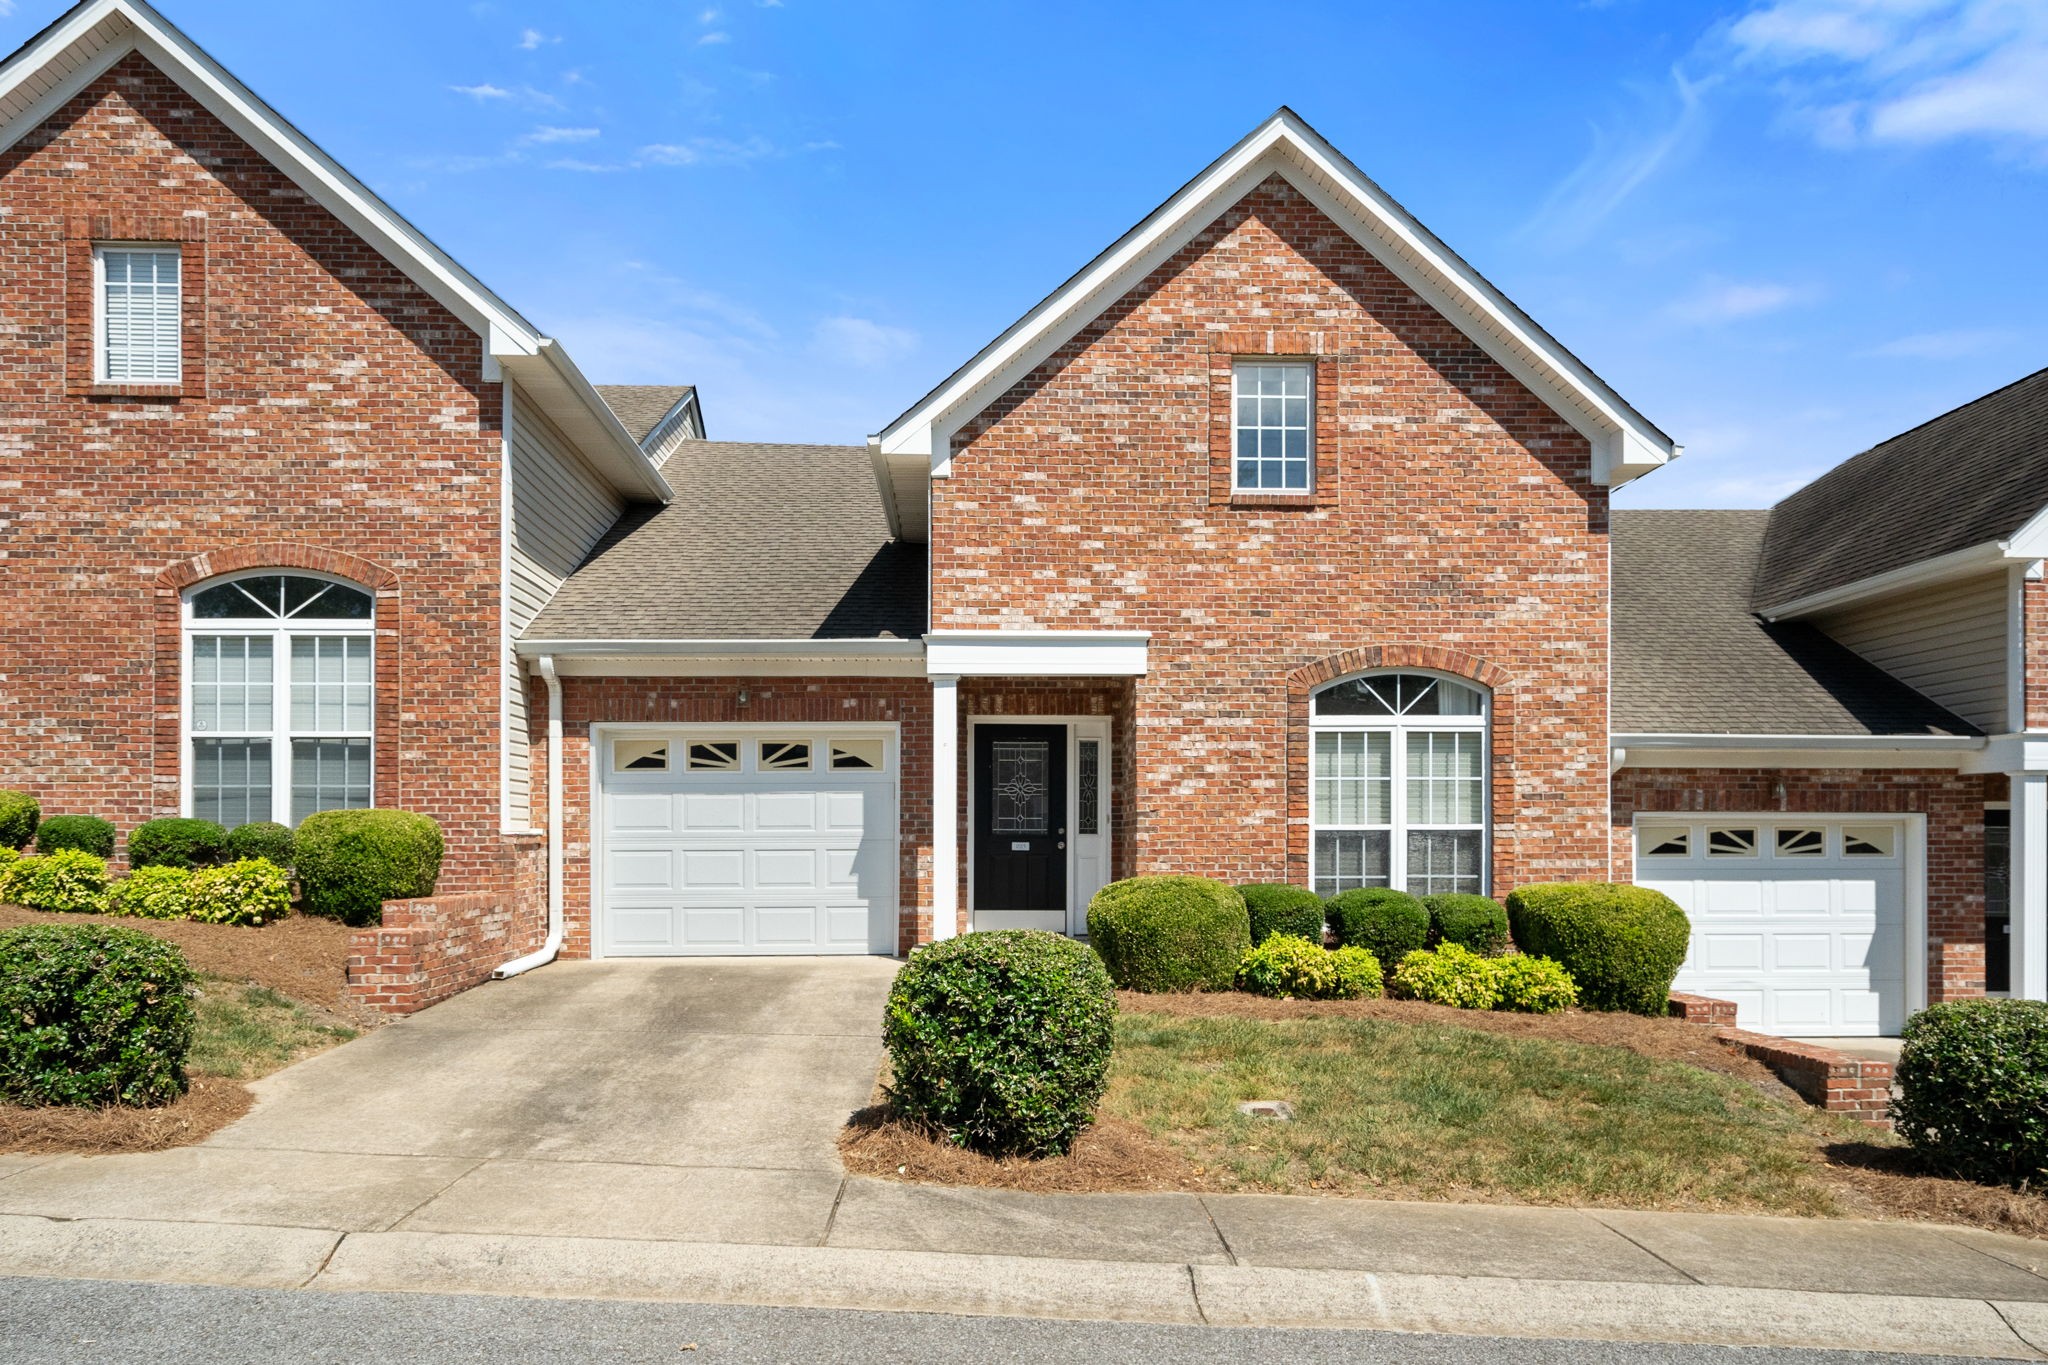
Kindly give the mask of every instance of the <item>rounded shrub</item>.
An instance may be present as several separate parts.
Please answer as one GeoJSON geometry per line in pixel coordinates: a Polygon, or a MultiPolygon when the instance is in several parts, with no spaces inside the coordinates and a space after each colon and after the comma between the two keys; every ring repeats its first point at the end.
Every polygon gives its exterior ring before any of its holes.
{"type": "Polygon", "coordinates": [[[1398,963],[1407,953],[1426,947],[1430,925],[1430,914],[1421,901],[1407,893],[1387,888],[1365,888],[1343,892],[1327,901],[1326,917],[1339,945],[1365,948],[1383,963],[1398,963]]]}
{"type": "Polygon", "coordinates": [[[1555,883],[1522,887],[1508,896],[1507,907],[1514,942],[1526,953],[1554,958],[1576,982],[1581,1005],[1590,1009],[1662,1016],[1667,1013],[1671,983],[1686,955],[1690,926],[1684,911],[1668,897],[1648,888],[1612,883],[1555,883]]]}
{"type": "Polygon", "coordinates": [[[1501,1001],[1501,976],[1497,960],[1477,954],[1455,943],[1444,943],[1434,950],[1418,950],[1407,953],[1397,965],[1390,983],[1394,993],[1407,998],[1464,1009],[1492,1009],[1501,1001]]]}
{"type": "Polygon", "coordinates": [[[1381,963],[1368,951],[1354,946],[1341,946],[1329,951],[1338,982],[1332,998],[1379,998],[1383,993],[1384,981],[1381,963]]]}
{"type": "Polygon", "coordinates": [[[1092,1120],[1106,1083],[1116,1015],[1115,989],[1099,957],[1083,944],[1041,931],[973,932],[917,950],[898,973],[888,998],[883,1033],[891,1061],[890,1104],[900,1117],[944,1134],[955,1143],[990,1154],[1040,1156],[1064,1153],[1092,1120]]]}
{"type": "Polygon", "coordinates": [[[1090,902],[1087,919],[1090,944],[1099,953],[1114,983],[1126,989],[1151,992],[1230,989],[1250,939],[1248,912],[1241,894],[1222,882],[1194,876],[1166,875],[1130,878],[1105,885],[1090,902]]]}
{"type": "Polygon", "coordinates": [[[1553,959],[1525,954],[1511,954],[1494,960],[1500,996],[1495,1008],[1528,1013],[1558,1013],[1578,1003],[1577,986],[1567,970],[1553,959]]]}
{"type": "Polygon", "coordinates": [[[109,914],[164,920],[186,919],[190,914],[193,873],[190,869],[170,866],[146,866],[113,883],[109,891],[107,909],[109,914]]]}
{"type": "Polygon", "coordinates": [[[185,1060],[194,1034],[193,972],[176,946],[134,930],[112,925],[29,925],[0,934],[0,1098],[19,1104],[150,1105],[172,1101],[186,1090],[185,1060]]]}
{"type": "Polygon", "coordinates": [[[1983,1182],[2037,1188],[2048,1187],[2048,1002],[2013,999],[1972,999],[1933,1005],[1908,1019],[1902,1031],[1903,1045],[1894,1077],[1900,1093],[1890,1109],[1896,1130],[1929,1166],[1942,1173],[1983,1182]]]}
{"type": "Polygon", "coordinates": [[[186,818],[164,818],[146,822],[131,832],[126,843],[130,869],[161,866],[190,869],[212,865],[220,860],[225,850],[227,830],[214,821],[186,818]]]}
{"type": "Polygon", "coordinates": [[[1322,999],[1348,999],[1378,996],[1382,984],[1379,964],[1369,953],[1355,947],[1330,951],[1302,936],[1275,933],[1245,953],[1236,979],[1240,990],[1277,998],[1322,999]]]}
{"type": "Polygon", "coordinates": [[[294,837],[295,869],[300,879],[304,908],[310,913],[333,917],[353,926],[378,922],[384,900],[427,896],[433,892],[445,846],[439,826],[427,816],[399,810],[347,809],[314,813],[301,822],[294,837]]]}
{"type": "Polygon", "coordinates": [[[1251,943],[1255,948],[1277,933],[1300,938],[1320,946],[1323,938],[1324,906],[1322,898],[1307,889],[1285,884],[1255,884],[1239,888],[1248,910],[1251,943]]]}
{"type": "Polygon", "coordinates": [[[1467,894],[1440,894],[1422,898],[1430,920],[1431,943],[1451,942],[1483,955],[1497,955],[1507,950],[1510,941],[1509,926],[1505,908],[1490,897],[1467,894]]]}
{"type": "Polygon", "coordinates": [[[0,899],[34,910],[68,913],[97,913],[106,909],[109,881],[106,860],[77,849],[63,848],[51,854],[22,857],[0,870],[0,899]]]}
{"type": "Polygon", "coordinates": [[[287,869],[294,867],[294,836],[289,826],[274,822],[252,822],[236,826],[227,833],[224,848],[225,857],[229,860],[260,858],[287,869]]]}
{"type": "Polygon", "coordinates": [[[104,860],[113,858],[117,834],[113,824],[99,817],[87,816],[55,816],[41,822],[36,831],[36,852],[46,855],[68,849],[83,851],[104,860]]]}
{"type": "Polygon", "coordinates": [[[41,820],[41,806],[33,794],[0,788],[0,848],[18,850],[27,845],[34,835],[41,820]]]}
{"type": "Polygon", "coordinates": [[[290,881],[287,871],[263,859],[245,859],[218,867],[203,869],[191,875],[188,918],[204,923],[259,926],[290,914],[290,881]]]}

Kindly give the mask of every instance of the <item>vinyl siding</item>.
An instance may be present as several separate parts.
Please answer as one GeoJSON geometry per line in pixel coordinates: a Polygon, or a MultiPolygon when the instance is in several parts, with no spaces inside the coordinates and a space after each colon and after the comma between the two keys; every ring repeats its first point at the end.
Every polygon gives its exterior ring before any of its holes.
{"type": "Polygon", "coordinates": [[[2007,711],[2009,583],[2005,573],[1939,585],[1818,617],[1815,623],[1847,647],[1985,731],[1998,734],[2009,729],[2007,711]]]}
{"type": "MultiPolygon", "coordinates": [[[[509,639],[516,640],[624,510],[624,502],[578,457],[570,443],[513,390],[509,406],[511,435],[508,590],[509,639]]],[[[524,670],[508,651],[505,678],[508,724],[507,820],[522,828],[531,824],[531,759],[524,670]]]]}

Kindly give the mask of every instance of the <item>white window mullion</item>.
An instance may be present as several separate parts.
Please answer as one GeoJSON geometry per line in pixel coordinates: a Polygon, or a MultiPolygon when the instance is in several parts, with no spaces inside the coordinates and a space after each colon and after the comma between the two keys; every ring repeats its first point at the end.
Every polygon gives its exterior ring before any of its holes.
{"type": "Polygon", "coordinates": [[[1407,886],[1408,768],[1406,734],[1398,727],[1393,727],[1389,742],[1393,780],[1389,816],[1389,884],[1392,888],[1405,890],[1407,886]]]}
{"type": "Polygon", "coordinates": [[[275,632],[273,676],[274,680],[272,756],[272,821],[290,826],[293,785],[291,741],[291,639],[288,631],[280,626],[275,632]]]}

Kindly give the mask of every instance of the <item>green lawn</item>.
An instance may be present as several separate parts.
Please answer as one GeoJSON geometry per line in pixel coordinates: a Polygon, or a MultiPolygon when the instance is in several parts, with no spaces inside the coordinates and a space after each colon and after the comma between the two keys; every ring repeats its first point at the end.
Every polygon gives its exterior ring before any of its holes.
{"type": "Polygon", "coordinates": [[[266,987],[212,978],[204,980],[197,1006],[195,1037],[187,1068],[194,1073],[241,1081],[259,1078],[302,1058],[356,1037],[354,1029],[323,1022],[304,1006],[266,987]]]}
{"type": "Polygon", "coordinates": [[[1819,1126],[1811,1115],[1726,1076],[1616,1048],[1511,1036],[1430,1024],[1351,1018],[1266,1020],[1125,1013],[1118,1022],[1118,1044],[1103,1113],[1140,1124],[1200,1165],[1243,1187],[1286,1192],[1314,1189],[1566,1204],[1748,1208],[1803,1216],[1839,1212],[1814,1163],[1819,1126]],[[1237,1102],[1284,1098],[1295,1108],[1292,1123],[1240,1115],[1237,1102]]]}

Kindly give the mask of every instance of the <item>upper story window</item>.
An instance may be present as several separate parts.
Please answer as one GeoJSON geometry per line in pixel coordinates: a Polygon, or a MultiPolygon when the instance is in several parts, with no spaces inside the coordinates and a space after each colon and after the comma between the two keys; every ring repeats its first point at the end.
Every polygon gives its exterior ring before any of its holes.
{"type": "Polygon", "coordinates": [[[1312,490],[1313,446],[1313,366],[1306,361],[1239,361],[1233,369],[1234,458],[1233,491],[1306,493],[1312,490]]]}
{"type": "Polygon", "coordinates": [[[95,381],[109,383],[177,384],[181,377],[181,255],[174,246],[102,246],[94,249],[95,381]]]}

